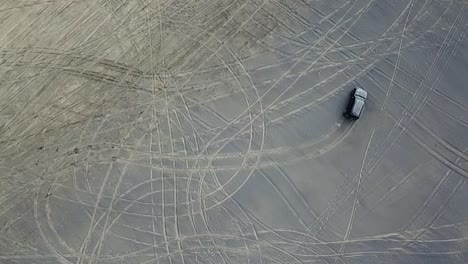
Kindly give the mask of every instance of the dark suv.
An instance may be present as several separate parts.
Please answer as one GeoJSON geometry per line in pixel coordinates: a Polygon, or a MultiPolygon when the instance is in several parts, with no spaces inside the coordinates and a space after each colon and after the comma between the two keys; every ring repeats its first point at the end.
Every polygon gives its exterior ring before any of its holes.
{"type": "Polygon", "coordinates": [[[358,119],[361,115],[362,111],[364,107],[365,101],[367,97],[367,91],[361,88],[356,88],[352,90],[349,102],[344,113],[344,117],[354,119],[358,119]]]}

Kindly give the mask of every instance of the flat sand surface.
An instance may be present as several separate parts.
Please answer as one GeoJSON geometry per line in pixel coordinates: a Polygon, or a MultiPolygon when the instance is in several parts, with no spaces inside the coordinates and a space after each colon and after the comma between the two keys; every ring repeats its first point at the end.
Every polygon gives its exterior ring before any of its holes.
{"type": "Polygon", "coordinates": [[[133,263],[148,264],[284,264],[468,263],[468,1],[462,0],[52,0],[2,0],[0,9],[0,263],[89,264],[133,263]],[[362,118],[354,123],[341,117],[351,89],[362,86],[369,94],[362,118]]]}

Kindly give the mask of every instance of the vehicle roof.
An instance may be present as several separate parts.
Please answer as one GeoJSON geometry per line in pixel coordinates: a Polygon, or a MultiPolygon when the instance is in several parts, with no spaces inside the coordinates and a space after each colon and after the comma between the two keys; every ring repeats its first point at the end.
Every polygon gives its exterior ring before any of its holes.
{"type": "Polygon", "coordinates": [[[355,95],[355,96],[359,96],[365,99],[367,98],[367,91],[363,90],[365,89],[360,88],[356,88],[355,95]]]}
{"type": "Polygon", "coordinates": [[[356,98],[356,99],[353,106],[351,110],[351,114],[354,116],[359,117],[361,113],[364,106],[364,100],[356,98]]]}

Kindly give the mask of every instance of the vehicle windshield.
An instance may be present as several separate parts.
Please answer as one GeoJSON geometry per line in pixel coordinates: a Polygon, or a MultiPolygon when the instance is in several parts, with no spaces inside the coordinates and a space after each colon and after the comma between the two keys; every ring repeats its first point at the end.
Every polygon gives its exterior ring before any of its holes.
{"type": "Polygon", "coordinates": [[[355,92],[355,96],[358,97],[362,97],[360,98],[366,99],[367,95],[367,92],[364,90],[360,88],[357,88],[355,92]]]}

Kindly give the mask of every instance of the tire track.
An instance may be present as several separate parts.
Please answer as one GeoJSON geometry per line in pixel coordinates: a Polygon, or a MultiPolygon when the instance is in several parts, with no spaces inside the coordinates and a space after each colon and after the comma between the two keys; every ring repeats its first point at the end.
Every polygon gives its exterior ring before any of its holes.
{"type": "MultiPolygon", "coordinates": [[[[429,91],[424,94],[422,88],[426,85],[423,85],[431,73],[435,68],[435,64],[438,60],[441,55],[442,47],[441,47],[436,55],[436,57],[433,61],[429,70],[426,74],[423,80],[418,88],[417,93],[413,96],[411,100],[405,108],[402,116],[389,133],[386,137],[381,147],[376,154],[375,157],[379,157],[377,161],[371,159],[371,166],[370,173],[374,167],[380,163],[383,158],[390,149],[391,147],[401,135],[405,129],[406,125],[403,128],[392,141],[388,143],[390,136],[394,134],[397,128],[401,126],[402,122],[408,120],[408,122],[413,121],[414,117],[420,112],[425,103],[429,97],[430,92],[431,92],[440,79],[441,75],[439,75],[433,84],[429,87],[429,91]],[[418,100],[419,95],[422,99],[421,103],[417,105],[414,113],[409,116],[409,119],[407,118],[408,114],[412,108],[412,102],[418,100]]],[[[444,65],[442,72],[446,68],[452,57],[457,49],[458,45],[452,50],[452,53],[449,57],[444,65]]],[[[463,6],[458,15],[455,21],[452,25],[452,29],[457,21],[461,18],[465,6],[463,6]]],[[[446,43],[451,32],[449,31],[445,38],[443,43],[446,43]]],[[[467,30],[463,30],[459,40],[463,39],[464,34],[467,30]]],[[[461,42],[457,42],[458,44],[461,42]]]]}
{"type": "MultiPolygon", "coordinates": [[[[288,86],[283,93],[279,94],[281,95],[277,97],[276,98],[266,109],[272,105],[294,84],[294,82],[288,86]]],[[[274,85],[269,88],[269,90],[273,89],[277,84],[278,83],[277,81],[274,85]]],[[[227,144],[225,143],[222,147],[218,148],[218,152],[227,144]]],[[[243,131],[243,129],[245,129],[246,126],[243,127],[243,128],[239,130],[239,131],[243,131]]],[[[365,6],[368,8],[372,2],[365,6]]],[[[220,134],[218,133],[212,140],[218,136],[220,134]]],[[[283,76],[287,74],[290,71],[288,70],[283,76]]],[[[202,181],[200,182],[203,182],[204,176],[202,176],[202,181]]],[[[233,135],[235,136],[240,132],[237,132],[237,133],[233,135]]],[[[269,92],[267,91],[262,97],[269,92]]],[[[361,12],[364,10],[366,9],[362,9],[361,8],[361,12]]],[[[358,22],[357,21],[357,19],[356,19],[354,23],[358,22]]],[[[338,42],[339,38],[335,42],[335,43],[338,42]]],[[[342,36],[341,37],[345,35],[346,31],[342,36]]],[[[326,53],[326,50],[322,55],[326,53]]],[[[313,64],[309,67],[311,68],[313,65],[313,64]]],[[[290,69],[294,67],[294,65],[290,68],[290,69]]],[[[232,136],[231,138],[228,140],[232,140],[232,136]]],[[[352,27],[349,27],[348,30],[349,32],[349,29],[352,27]]],[[[255,119],[259,117],[257,116],[256,116],[255,119]]],[[[247,181],[244,181],[244,185],[245,183],[247,181]]],[[[364,13],[362,13],[360,14],[362,15],[364,13]]],[[[298,79],[294,80],[297,81],[298,79]]],[[[246,111],[249,110],[248,108],[246,111]]],[[[329,46],[332,47],[332,45],[329,46]]],[[[236,119],[232,120],[235,121],[235,120],[236,119]]],[[[217,154],[216,151],[215,154],[217,154]]],[[[245,179],[248,180],[248,179],[249,178],[245,179]]],[[[251,123],[253,122],[248,122],[251,123]]],[[[200,186],[199,189],[200,191],[200,186]]]]}
{"type": "MultiPolygon", "coordinates": [[[[337,209],[341,207],[344,203],[350,196],[352,193],[353,188],[354,190],[355,183],[351,183],[353,184],[347,185],[350,187],[344,187],[343,192],[347,193],[343,199],[336,197],[325,210],[324,215],[325,215],[325,219],[320,218],[317,222],[318,226],[315,224],[308,229],[308,232],[318,228],[318,231],[313,231],[313,234],[317,235],[328,221],[335,213],[337,209]]],[[[397,20],[395,20],[393,24],[387,29],[383,36],[397,26],[400,19],[402,19],[405,12],[402,12],[397,20]]],[[[373,168],[369,167],[367,175],[364,175],[364,179],[371,173],[373,168]]],[[[369,159],[369,164],[372,165],[373,158],[369,159]]],[[[409,3],[405,8],[405,10],[409,8],[409,3]]],[[[371,63],[368,67],[372,65],[371,63]]],[[[338,187],[341,188],[343,187],[338,187]]]]}

